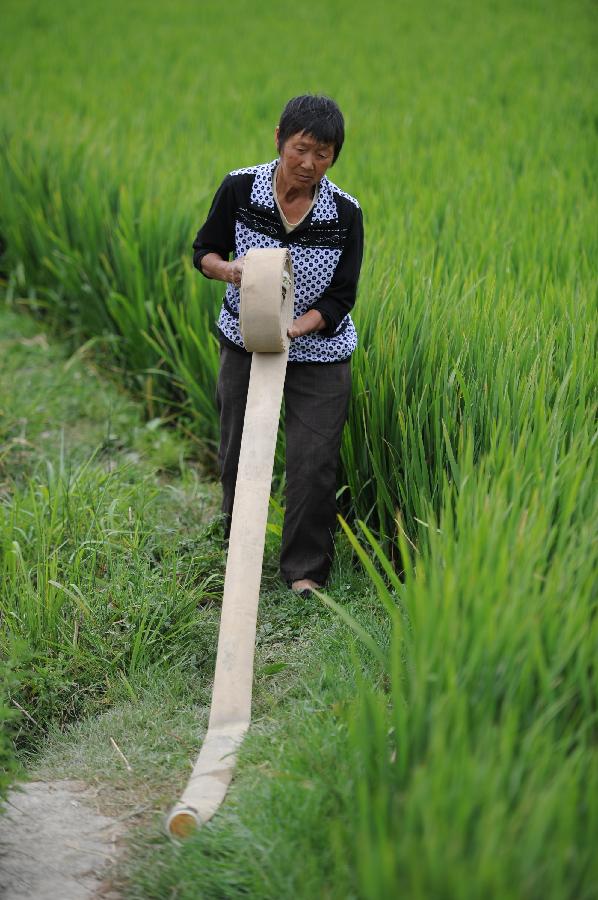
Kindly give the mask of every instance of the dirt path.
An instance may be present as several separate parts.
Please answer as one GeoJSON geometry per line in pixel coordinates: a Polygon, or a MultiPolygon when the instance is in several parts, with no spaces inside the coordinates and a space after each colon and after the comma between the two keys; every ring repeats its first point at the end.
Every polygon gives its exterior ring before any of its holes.
{"type": "Polygon", "coordinates": [[[6,812],[0,819],[0,897],[5,900],[87,900],[100,897],[104,900],[118,900],[118,894],[111,887],[108,876],[111,865],[118,856],[118,840],[125,830],[121,821],[101,814],[94,809],[94,790],[82,782],[64,780],[51,782],[31,782],[10,794],[6,812]]]}

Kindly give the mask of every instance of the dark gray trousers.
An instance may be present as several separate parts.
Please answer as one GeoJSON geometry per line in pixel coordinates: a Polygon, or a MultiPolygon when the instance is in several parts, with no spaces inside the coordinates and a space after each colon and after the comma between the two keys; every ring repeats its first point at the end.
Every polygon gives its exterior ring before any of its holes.
{"type": "MultiPolygon", "coordinates": [[[[333,536],[336,524],[336,485],[342,430],[346,420],[351,389],[350,360],[331,364],[289,363],[284,387],[286,452],[286,506],[280,560],[281,577],[288,582],[308,577],[323,585],[328,575],[333,557],[333,536]]],[[[219,462],[223,494],[222,510],[225,515],[225,532],[227,537],[230,527],[252,355],[240,353],[221,344],[217,399],[221,426],[219,462]]]]}

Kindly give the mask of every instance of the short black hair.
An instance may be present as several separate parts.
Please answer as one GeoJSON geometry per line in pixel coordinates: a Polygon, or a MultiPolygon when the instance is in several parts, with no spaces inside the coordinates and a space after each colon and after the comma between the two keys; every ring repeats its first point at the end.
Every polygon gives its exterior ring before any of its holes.
{"type": "Polygon", "coordinates": [[[297,133],[306,133],[322,144],[334,144],[333,165],[339,156],[344,140],[344,118],[338,105],[328,96],[307,94],[298,96],[289,100],[282,113],[279,124],[278,144],[280,150],[288,138],[297,133]]]}

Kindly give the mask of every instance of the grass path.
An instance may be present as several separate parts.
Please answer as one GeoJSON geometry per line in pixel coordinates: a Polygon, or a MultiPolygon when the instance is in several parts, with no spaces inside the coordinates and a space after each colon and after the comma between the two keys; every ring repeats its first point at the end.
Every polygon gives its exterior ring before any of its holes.
{"type": "MultiPolygon", "coordinates": [[[[334,760],[346,737],[343,716],[356,688],[346,628],[318,603],[293,596],[277,578],[277,534],[280,512],[274,509],[267,545],[256,653],[253,728],[241,754],[237,778],[225,808],[212,825],[183,848],[174,847],[162,834],[163,816],[186,780],[207,723],[225,557],[218,531],[218,491],[187,458],[189,446],[158,422],[145,423],[136,404],[81,356],[70,357],[30,319],[0,312],[1,478],[4,564],[10,577],[4,581],[2,645],[5,652],[13,652],[20,685],[11,697],[24,711],[16,738],[29,778],[45,782],[74,780],[93,789],[97,809],[106,816],[123,817],[129,827],[128,852],[115,881],[125,897],[195,896],[240,896],[248,890],[255,896],[307,896],[322,883],[320,865],[333,848],[323,846],[324,827],[340,801],[339,787],[330,782],[339,769],[334,760]],[[314,859],[304,862],[302,876],[294,859],[294,835],[309,826],[314,843],[314,859]],[[16,535],[21,563],[7,564],[16,535]],[[198,894],[197,867],[201,869],[202,894],[198,894]]],[[[341,547],[330,593],[372,624],[376,603],[341,547]]]]}

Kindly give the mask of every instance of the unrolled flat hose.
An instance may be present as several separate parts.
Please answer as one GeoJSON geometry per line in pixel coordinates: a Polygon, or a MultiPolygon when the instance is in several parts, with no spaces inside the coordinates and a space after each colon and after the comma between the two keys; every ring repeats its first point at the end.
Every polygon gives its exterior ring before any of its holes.
{"type": "Polygon", "coordinates": [[[184,837],[208,821],[220,806],[232,778],[237,750],[250,724],[255,634],[269,500],[276,442],[289,345],[287,330],[293,321],[294,298],[292,263],[288,249],[250,249],[245,258],[241,281],[240,326],[246,350],[253,352],[232,517],[212,700],[208,728],[200,753],[184,793],[167,818],[167,829],[173,837],[184,837]]]}

